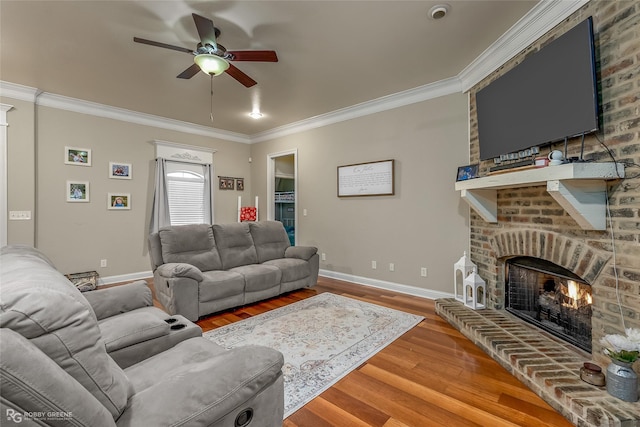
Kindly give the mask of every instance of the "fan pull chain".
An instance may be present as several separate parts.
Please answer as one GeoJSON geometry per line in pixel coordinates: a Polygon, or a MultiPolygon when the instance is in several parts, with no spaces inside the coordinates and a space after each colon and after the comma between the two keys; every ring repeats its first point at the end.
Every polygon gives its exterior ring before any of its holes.
{"type": "Polygon", "coordinates": [[[214,117],[213,116],[213,74],[210,74],[211,81],[210,82],[210,97],[211,101],[210,110],[210,119],[213,124],[214,117]]]}

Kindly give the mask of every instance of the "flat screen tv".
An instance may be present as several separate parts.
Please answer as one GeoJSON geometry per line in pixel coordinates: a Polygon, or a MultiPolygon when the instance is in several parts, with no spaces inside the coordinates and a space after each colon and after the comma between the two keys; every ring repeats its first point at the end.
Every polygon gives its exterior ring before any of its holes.
{"type": "Polygon", "coordinates": [[[598,102],[592,17],[590,17],[528,57],[515,67],[476,93],[476,101],[480,159],[484,160],[546,144],[598,130],[598,102]]]}

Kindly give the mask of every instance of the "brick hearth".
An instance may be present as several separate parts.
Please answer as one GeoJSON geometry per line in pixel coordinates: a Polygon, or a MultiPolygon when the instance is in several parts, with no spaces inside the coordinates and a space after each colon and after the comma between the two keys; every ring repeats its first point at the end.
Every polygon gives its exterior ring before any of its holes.
{"type": "Polygon", "coordinates": [[[579,371],[585,361],[591,361],[591,355],[557,339],[546,333],[526,323],[505,311],[488,309],[476,311],[470,309],[454,299],[441,299],[436,301],[436,312],[497,361],[514,376],[524,383],[576,426],[640,426],[640,404],[624,402],[609,395],[606,391],[606,387],[597,387],[582,381],[579,376],[579,371]]]}

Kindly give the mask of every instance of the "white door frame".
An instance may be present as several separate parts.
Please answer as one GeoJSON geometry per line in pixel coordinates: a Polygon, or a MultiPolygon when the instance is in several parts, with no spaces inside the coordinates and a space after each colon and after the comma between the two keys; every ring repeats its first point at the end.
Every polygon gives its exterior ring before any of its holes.
{"type": "Polygon", "coordinates": [[[5,246],[8,242],[8,220],[7,216],[8,202],[8,162],[7,158],[8,154],[7,131],[8,124],[7,117],[7,112],[14,106],[6,104],[0,104],[0,188],[0,246],[5,246]]]}
{"type": "Polygon", "coordinates": [[[284,156],[293,155],[294,157],[294,189],[295,193],[294,202],[294,218],[295,224],[294,235],[296,244],[298,244],[299,221],[298,218],[298,168],[297,149],[293,149],[269,154],[267,156],[267,220],[275,220],[275,164],[276,158],[284,156]]]}

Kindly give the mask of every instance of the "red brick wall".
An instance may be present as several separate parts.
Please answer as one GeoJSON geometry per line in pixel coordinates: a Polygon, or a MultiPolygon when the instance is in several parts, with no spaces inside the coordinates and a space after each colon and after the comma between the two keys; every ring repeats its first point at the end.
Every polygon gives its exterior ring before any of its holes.
{"type": "MultiPolygon", "coordinates": [[[[593,309],[593,354],[595,360],[604,360],[598,340],[605,334],[622,332],[621,311],[617,303],[616,280],[610,228],[605,231],[582,230],[546,191],[543,186],[498,191],[498,224],[488,224],[471,208],[471,258],[479,267],[479,273],[487,282],[488,306],[503,309],[504,301],[503,259],[516,255],[529,255],[542,257],[573,270],[591,283],[594,298],[593,309]]],[[[593,15],[595,36],[597,69],[603,122],[600,133],[587,137],[585,144],[585,158],[597,161],[612,161],[597,138],[604,141],[618,161],[640,164],[640,1],[622,1],[592,0],[589,3],[470,90],[471,157],[472,163],[479,162],[479,151],[475,104],[475,93],[520,62],[527,54],[535,51],[588,17],[593,15]]],[[[609,199],[615,244],[618,284],[626,326],[640,328],[640,181],[638,167],[625,167],[627,179],[608,182],[609,199]]],[[[569,141],[568,156],[579,156],[580,137],[569,141]]],[[[486,174],[492,162],[481,162],[481,174],[486,174]]],[[[561,143],[551,149],[563,149],[565,143],[561,143]]]]}

